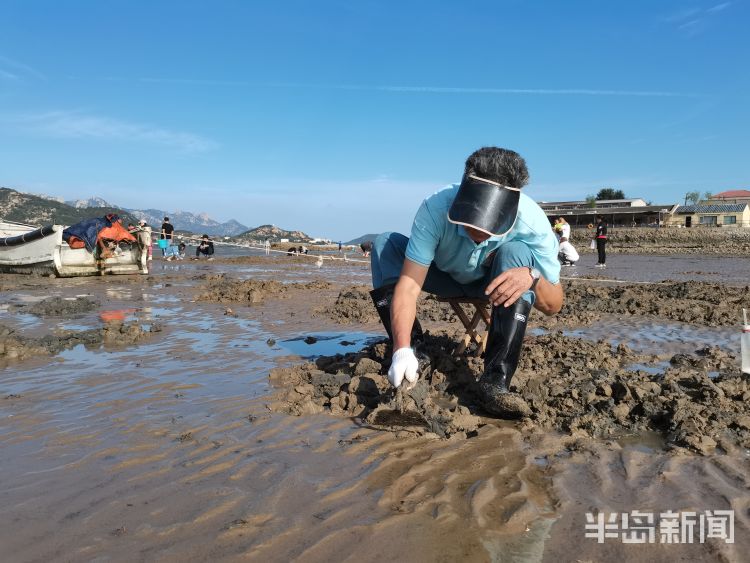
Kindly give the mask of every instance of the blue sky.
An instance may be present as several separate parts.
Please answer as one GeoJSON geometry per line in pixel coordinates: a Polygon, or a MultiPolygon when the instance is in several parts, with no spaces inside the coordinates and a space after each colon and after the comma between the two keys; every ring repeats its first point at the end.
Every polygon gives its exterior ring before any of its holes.
{"type": "Polygon", "coordinates": [[[749,149],[750,145],[748,1],[653,2],[549,1],[225,1],[67,1],[3,0],[0,4],[0,186],[72,198],[96,195],[121,206],[205,212],[220,220],[234,218],[250,226],[268,223],[336,239],[387,230],[407,231],[419,202],[427,195],[460,177],[466,155],[485,144],[513,148],[526,158],[532,177],[527,193],[537,200],[580,199],[604,187],[622,188],[627,195],[663,203],[680,201],[687,190],[717,191],[750,187],[749,149]]]}

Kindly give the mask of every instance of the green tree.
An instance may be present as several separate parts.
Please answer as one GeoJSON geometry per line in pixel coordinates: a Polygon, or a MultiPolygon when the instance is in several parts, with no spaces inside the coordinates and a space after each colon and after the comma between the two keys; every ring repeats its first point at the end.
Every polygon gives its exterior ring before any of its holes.
{"type": "Polygon", "coordinates": [[[686,204],[696,205],[699,202],[700,198],[700,192],[698,191],[690,191],[692,192],[687,192],[685,195],[685,200],[686,204]]]}
{"type": "Polygon", "coordinates": [[[625,195],[622,190],[618,190],[611,188],[603,188],[598,192],[596,196],[596,200],[604,200],[625,199],[625,195]]]}
{"type": "Polygon", "coordinates": [[[713,195],[711,192],[705,191],[707,192],[704,192],[702,200],[705,201],[712,199],[713,195]]]}
{"type": "Polygon", "coordinates": [[[591,208],[595,208],[596,206],[597,197],[593,195],[587,195],[586,200],[587,206],[591,208]]]}

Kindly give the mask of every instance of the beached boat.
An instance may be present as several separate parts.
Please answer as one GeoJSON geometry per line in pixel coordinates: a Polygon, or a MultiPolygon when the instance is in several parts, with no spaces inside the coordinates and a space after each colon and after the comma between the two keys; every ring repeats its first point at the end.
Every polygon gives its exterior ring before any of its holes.
{"type": "Polygon", "coordinates": [[[97,250],[91,252],[84,248],[71,248],[63,239],[64,226],[56,225],[37,227],[6,221],[0,221],[0,272],[35,274],[50,274],[62,277],[87,276],[91,275],[148,273],[146,248],[149,242],[150,234],[144,231],[136,234],[137,241],[131,244],[122,243],[106,258],[97,250]]]}

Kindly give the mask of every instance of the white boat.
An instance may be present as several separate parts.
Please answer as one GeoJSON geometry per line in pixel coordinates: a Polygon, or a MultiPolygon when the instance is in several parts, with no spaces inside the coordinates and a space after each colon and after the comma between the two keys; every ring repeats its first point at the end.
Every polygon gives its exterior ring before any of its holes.
{"type": "Polygon", "coordinates": [[[109,258],[99,258],[98,252],[92,253],[85,248],[70,248],[62,238],[65,227],[61,225],[38,227],[7,221],[0,221],[0,272],[35,274],[51,274],[62,277],[87,276],[91,275],[148,273],[147,260],[147,247],[150,241],[150,232],[142,231],[135,234],[138,242],[130,244],[120,244],[109,258]]]}

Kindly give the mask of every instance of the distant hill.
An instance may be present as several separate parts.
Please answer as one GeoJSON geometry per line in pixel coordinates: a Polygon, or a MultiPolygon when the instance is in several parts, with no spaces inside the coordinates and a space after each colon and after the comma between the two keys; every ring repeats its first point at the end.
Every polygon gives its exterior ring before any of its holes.
{"type": "MultiPolygon", "coordinates": [[[[78,208],[103,207],[111,207],[111,205],[103,199],[98,197],[90,197],[92,198],[85,199],[73,200],[65,201],[65,203],[73,207],[78,208]]],[[[49,198],[51,199],[60,200],[57,198],[49,198]]]]}
{"type": "MultiPolygon", "coordinates": [[[[204,213],[198,214],[179,211],[170,212],[157,209],[148,209],[144,210],[121,208],[111,204],[99,197],[94,196],[86,199],[63,201],[63,199],[55,196],[27,194],[22,195],[36,198],[56,205],[63,204],[75,209],[86,210],[86,217],[90,217],[92,212],[97,216],[102,208],[117,209],[120,215],[134,222],[143,219],[155,230],[159,229],[165,216],[170,217],[170,221],[177,230],[200,234],[204,233],[213,236],[233,236],[247,231],[248,227],[235,220],[230,220],[221,224],[204,213]]],[[[8,215],[7,219],[13,220],[8,215]]]]}
{"type": "Polygon", "coordinates": [[[103,216],[108,213],[116,213],[122,217],[125,224],[129,222],[136,222],[135,218],[125,210],[110,206],[90,208],[77,208],[62,202],[35,195],[23,193],[9,188],[0,188],[0,218],[36,226],[40,226],[54,224],[71,225],[85,219],[103,216]]]}
{"type": "Polygon", "coordinates": [[[200,214],[179,211],[171,212],[155,209],[136,210],[131,208],[130,212],[139,219],[143,219],[155,229],[159,229],[165,216],[169,217],[171,222],[177,230],[189,231],[198,234],[207,234],[211,236],[235,236],[247,231],[248,227],[235,220],[230,220],[221,224],[204,213],[200,214]]]}
{"type": "Polygon", "coordinates": [[[278,242],[282,239],[289,239],[290,242],[308,242],[313,241],[311,237],[303,232],[299,231],[288,231],[272,225],[263,225],[256,228],[246,231],[235,237],[238,242],[261,241],[269,240],[272,242],[278,242]]]}
{"type": "Polygon", "coordinates": [[[358,245],[364,242],[369,241],[373,241],[377,237],[379,233],[377,234],[366,234],[359,237],[351,240],[343,244],[350,245],[358,245]]]}

